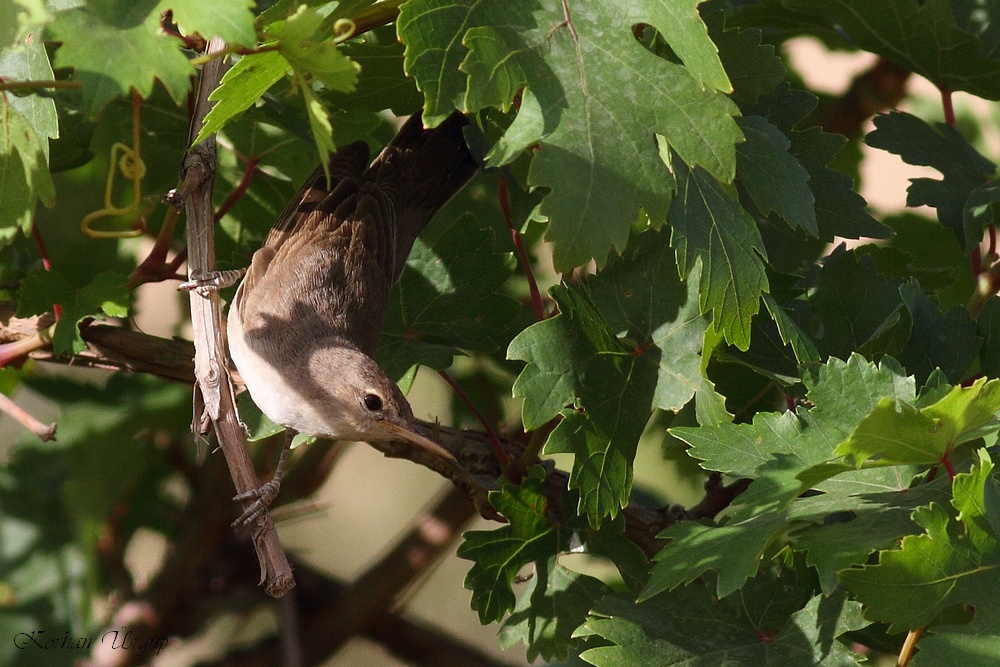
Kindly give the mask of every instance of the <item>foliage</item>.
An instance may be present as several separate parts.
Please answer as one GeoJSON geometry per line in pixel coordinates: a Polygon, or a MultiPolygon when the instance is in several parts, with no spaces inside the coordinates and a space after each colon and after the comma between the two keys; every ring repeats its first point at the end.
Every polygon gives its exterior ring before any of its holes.
{"type": "MultiPolygon", "coordinates": [[[[1000,272],[995,223],[1000,197],[995,163],[973,123],[955,121],[952,93],[1000,101],[1000,11],[976,3],[939,0],[799,0],[635,2],[544,0],[512,3],[465,0],[216,2],[17,0],[0,8],[0,258],[5,297],[20,318],[56,311],[51,351],[66,356],[86,349],[79,327],[94,318],[127,318],[138,283],[172,276],[175,267],[153,257],[137,272],[135,232],[181,247],[159,197],[172,186],[188,140],[187,109],[201,36],[223,36],[235,63],[211,97],[217,104],[197,139],[220,132],[217,204],[223,207],[216,252],[223,267],[242,266],[315,162],[357,138],[382,146],[393,132],[384,112],[421,113],[431,127],[459,108],[473,119],[469,140],[485,168],[418,241],[393,297],[378,359],[392,375],[408,383],[419,364],[477,385],[489,413],[568,470],[566,488],[551,491],[552,462],[502,480],[487,501],[507,524],[466,534],[458,555],[471,562],[466,584],[482,623],[500,622],[500,645],[523,643],[528,659],[579,660],[595,665],[854,665],[876,650],[898,651],[907,632],[921,637],[913,664],[995,664],[999,659],[1000,486],[993,461],[1000,428],[1000,272]],[[835,49],[873,53],[926,78],[943,94],[944,122],[897,110],[876,117],[864,143],[941,174],[911,180],[905,203],[922,210],[895,217],[872,212],[857,190],[857,143],[820,127],[830,102],[805,89],[782,55],[785,41],[805,34],[835,49]],[[661,513],[654,546],[637,540],[625,515],[645,497],[635,456],[666,423],[674,455],[714,476],[708,490],[747,488],[711,512],[661,513]],[[541,319],[530,309],[528,279],[552,269],[564,278],[548,291],[541,319]],[[535,253],[519,268],[505,217],[535,253]],[[565,556],[576,549],[611,567],[580,569],[565,556]]],[[[41,377],[31,364],[2,371],[5,394],[26,385],[60,403],[59,446],[21,445],[0,470],[0,609],[9,608],[8,627],[71,625],[80,634],[101,626],[85,601],[117,584],[94,546],[115,512],[127,512],[125,538],[145,526],[172,536],[156,492],[171,469],[153,443],[157,435],[187,442],[185,390],[152,378],[114,377],[100,389],[41,377]],[[100,485],[95,461],[125,435],[115,484],[100,485]]],[[[27,659],[3,646],[0,660],[27,659]]]]}

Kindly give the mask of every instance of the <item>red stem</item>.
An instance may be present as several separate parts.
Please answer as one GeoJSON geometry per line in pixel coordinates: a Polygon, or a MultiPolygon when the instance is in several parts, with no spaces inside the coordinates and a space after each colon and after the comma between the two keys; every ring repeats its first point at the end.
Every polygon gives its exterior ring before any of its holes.
{"type": "MultiPolygon", "coordinates": [[[[33,219],[31,229],[32,236],[39,250],[43,268],[47,271],[52,271],[52,265],[47,252],[46,247],[42,238],[36,222],[33,219]]],[[[53,304],[53,311],[56,321],[60,319],[62,310],[60,304],[53,304]]]]}
{"type": "Polygon", "coordinates": [[[469,397],[455,380],[446,371],[442,370],[438,373],[449,385],[455,392],[458,397],[476,418],[479,422],[488,436],[498,462],[501,468],[506,468],[509,462],[509,458],[503,448],[498,435],[490,423],[474,404],[469,397]]]}
{"type": "Polygon", "coordinates": [[[989,241],[988,252],[991,262],[996,260],[997,254],[996,256],[997,247],[997,231],[994,223],[990,223],[988,226],[988,237],[989,241]]]}
{"type": "Polygon", "coordinates": [[[957,474],[955,469],[950,460],[950,446],[941,458],[940,460],[945,469],[949,476],[949,480],[953,480],[957,474]]]}
{"type": "Polygon", "coordinates": [[[214,221],[217,222],[228,213],[238,200],[244,195],[257,171],[258,157],[252,155],[247,158],[246,169],[240,181],[219,208],[214,216],[214,221]]]}
{"type": "Polygon", "coordinates": [[[955,113],[954,110],[952,96],[952,91],[941,87],[941,92],[944,116],[945,123],[952,127],[956,125],[955,113]]]}
{"type": "Polygon", "coordinates": [[[519,231],[513,224],[510,212],[509,195],[506,178],[501,175],[498,188],[498,197],[502,213],[510,231],[517,255],[528,282],[532,304],[538,320],[544,320],[546,316],[539,290],[519,231]]]}

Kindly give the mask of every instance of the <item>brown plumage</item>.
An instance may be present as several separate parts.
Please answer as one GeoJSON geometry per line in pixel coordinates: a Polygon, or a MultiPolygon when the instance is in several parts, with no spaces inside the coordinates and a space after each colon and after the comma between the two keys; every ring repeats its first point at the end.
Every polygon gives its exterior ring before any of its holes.
{"type": "Polygon", "coordinates": [[[231,354],[255,402],[273,421],[305,433],[348,439],[377,440],[406,439],[442,455],[448,455],[416,428],[409,404],[372,359],[385,316],[390,289],[399,276],[416,238],[436,212],[475,174],[476,166],[465,145],[462,130],[468,121],[457,113],[433,130],[423,130],[419,115],[409,118],[392,142],[368,165],[368,148],[361,142],[342,147],[328,162],[332,187],[328,188],[325,173],[318,168],[285,210],[253,259],[230,309],[228,332],[231,354]]]}

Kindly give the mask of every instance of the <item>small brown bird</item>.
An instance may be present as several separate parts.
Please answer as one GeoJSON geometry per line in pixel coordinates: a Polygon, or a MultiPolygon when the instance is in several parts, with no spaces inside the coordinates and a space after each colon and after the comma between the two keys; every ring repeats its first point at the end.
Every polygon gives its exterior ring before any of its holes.
{"type": "MultiPolygon", "coordinates": [[[[329,161],[331,188],[322,169],[317,169],[281,215],[262,246],[254,255],[230,309],[227,328],[230,353],[256,405],[273,421],[301,433],[350,440],[377,441],[404,440],[444,457],[454,458],[421,429],[401,392],[373,359],[388,304],[390,289],[399,277],[416,237],[440,208],[471,179],[477,168],[462,137],[468,120],[456,113],[436,128],[424,130],[418,113],[406,122],[391,143],[368,165],[368,148],[362,141],[341,148],[329,161]]],[[[260,492],[265,507],[276,492],[282,464],[273,481],[260,492]]]]}

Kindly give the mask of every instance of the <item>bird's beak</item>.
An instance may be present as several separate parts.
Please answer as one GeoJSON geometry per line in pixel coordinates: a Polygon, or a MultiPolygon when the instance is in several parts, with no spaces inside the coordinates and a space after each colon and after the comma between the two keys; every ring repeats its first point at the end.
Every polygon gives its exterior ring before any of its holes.
{"type": "Polygon", "coordinates": [[[384,421],[380,424],[386,431],[388,435],[393,436],[398,439],[407,441],[428,451],[449,460],[455,460],[454,455],[434,440],[426,433],[424,429],[417,425],[402,425],[388,421],[384,421]]]}

